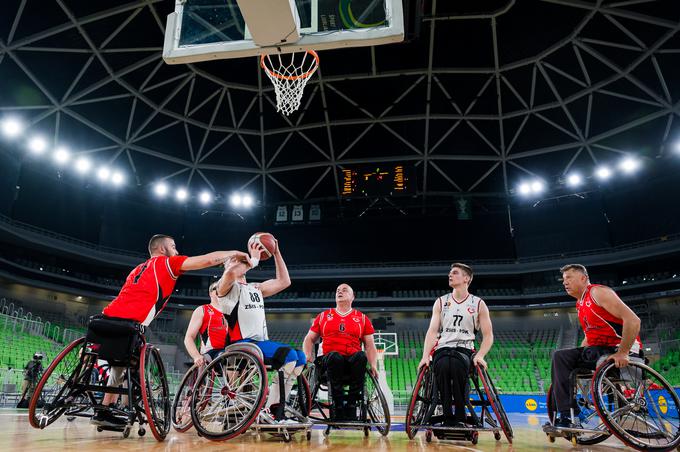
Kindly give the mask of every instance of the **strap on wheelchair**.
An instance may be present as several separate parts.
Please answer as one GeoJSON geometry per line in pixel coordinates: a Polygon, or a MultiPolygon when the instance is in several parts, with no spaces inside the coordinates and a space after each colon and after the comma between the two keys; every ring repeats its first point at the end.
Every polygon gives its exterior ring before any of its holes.
{"type": "Polygon", "coordinates": [[[265,360],[265,363],[271,365],[273,369],[280,369],[286,362],[286,358],[289,353],[292,349],[291,347],[279,347],[274,353],[272,357],[265,360]]]}

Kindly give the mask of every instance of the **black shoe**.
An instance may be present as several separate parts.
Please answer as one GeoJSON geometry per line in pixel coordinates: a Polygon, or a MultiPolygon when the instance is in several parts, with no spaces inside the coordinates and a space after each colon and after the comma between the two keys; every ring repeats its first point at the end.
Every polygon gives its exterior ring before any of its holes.
{"type": "Polygon", "coordinates": [[[113,427],[111,428],[123,427],[127,424],[126,420],[120,417],[115,416],[111,411],[107,410],[100,410],[95,410],[95,413],[91,419],[92,424],[104,427],[113,427]]]}
{"type": "Polygon", "coordinates": [[[561,417],[555,421],[554,427],[558,428],[581,429],[582,427],[579,419],[577,417],[573,423],[571,419],[572,418],[564,416],[566,417],[561,417]]]}

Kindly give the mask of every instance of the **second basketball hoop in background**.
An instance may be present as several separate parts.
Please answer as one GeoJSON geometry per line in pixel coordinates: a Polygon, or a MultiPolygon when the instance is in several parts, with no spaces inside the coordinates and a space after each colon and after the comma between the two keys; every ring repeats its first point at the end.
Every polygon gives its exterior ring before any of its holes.
{"type": "Polygon", "coordinates": [[[267,75],[274,85],[277,104],[277,111],[287,115],[297,110],[300,106],[304,88],[309,80],[319,67],[319,58],[316,52],[312,50],[287,54],[261,55],[261,65],[267,75]]]}

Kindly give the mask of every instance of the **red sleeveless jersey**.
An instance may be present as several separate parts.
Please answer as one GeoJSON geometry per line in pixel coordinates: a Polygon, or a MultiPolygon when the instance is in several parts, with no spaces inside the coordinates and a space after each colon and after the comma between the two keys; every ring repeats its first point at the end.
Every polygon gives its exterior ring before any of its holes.
{"type": "Polygon", "coordinates": [[[181,273],[181,266],[188,256],[154,256],[135,268],[128,276],[118,296],[103,310],[103,314],[110,317],[127,319],[131,319],[148,326],[156,315],[162,311],[173,292],[177,279],[181,273]]]}
{"type": "MultiPolygon", "coordinates": [[[[577,308],[579,320],[585,334],[587,342],[589,346],[618,346],[622,340],[623,323],[621,319],[614,316],[598,304],[591,294],[591,290],[595,287],[601,286],[596,284],[592,284],[587,286],[585,293],[577,303],[577,308]]],[[[639,353],[642,344],[638,335],[630,350],[633,353],[639,353]]]]}
{"type": "Polygon", "coordinates": [[[315,319],[310,330],[321,336],[323,342],[322,345],[324,354],[335,351],[344,356],[349,356],[362,350],[361,342],[364,336],[373,334],[375,331],[371,322],[366,316],[357,310],[353,309],[348,313],[344,315],[340,315],[336,309],[329,309],[319,314],[315,319]]]}
{"type": "Polygon", "coordinates": [[[203,310],[203,320],[200,329],[201,343],[202,341],[201,352],[202,354],[214,349],[220,350],[225,348],[228,332],[227,323],[223,313],[209,304],[202,306],[203,310]]]}

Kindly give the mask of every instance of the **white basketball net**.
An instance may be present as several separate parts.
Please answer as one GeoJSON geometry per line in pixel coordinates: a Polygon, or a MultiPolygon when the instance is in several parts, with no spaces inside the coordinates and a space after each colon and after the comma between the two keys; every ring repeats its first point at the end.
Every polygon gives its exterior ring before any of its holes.
{"type": "Polygon", "coordinates": [[[303,53],[299,53],[268,55],[261,55],[261,64],[267,75],[274,85],[277,104],[277,111],[287,115],[297,110],[300,106],[304,88],[308,81],[318,68],[319,60],[318,56],[315,51],[310,50],[303,53]]]}

